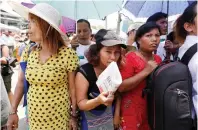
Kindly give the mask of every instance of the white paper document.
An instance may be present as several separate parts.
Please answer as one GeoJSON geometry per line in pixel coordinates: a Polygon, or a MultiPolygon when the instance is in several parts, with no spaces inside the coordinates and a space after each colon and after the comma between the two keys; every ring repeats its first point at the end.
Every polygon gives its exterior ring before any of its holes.
{"type": "Polygon", "coordinates": [[[111,62],[105,70],[100,74],[96,83],[100,91],[100,93],[103,92],[109,92],[111,94],[115,93],[115,92],[118,88],[122,82],[122,78],[118,67],[116,62],[111,62]]]}

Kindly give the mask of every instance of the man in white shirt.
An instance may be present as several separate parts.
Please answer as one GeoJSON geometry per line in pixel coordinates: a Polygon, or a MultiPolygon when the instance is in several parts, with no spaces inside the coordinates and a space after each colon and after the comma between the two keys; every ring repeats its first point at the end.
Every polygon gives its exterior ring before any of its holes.
{"type": "Polygon", "coordinates": [[[76,51],[80,61],[80,66],[88,62],[87,59],[85,55],[91,44],[94,44],[94,42],[90,40],[92,31],[91,32],[91,27],[89,22],[87,20],[83,19],[79,19],[77,22],[77,35],[73,37],[72,41],[71,39],[71,44],[72,46],[76,51]]]}

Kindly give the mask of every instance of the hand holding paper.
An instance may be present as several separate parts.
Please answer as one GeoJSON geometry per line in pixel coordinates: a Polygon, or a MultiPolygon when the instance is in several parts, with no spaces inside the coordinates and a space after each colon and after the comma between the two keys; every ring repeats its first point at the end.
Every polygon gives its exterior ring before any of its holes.
{"type": "Polygon", "coordinates": [[[107,92],[103,92],[102,93],[101,92],[97,98],[97,100],[101,103],[99,104],[103,104],[107,106],[111,105],[114,99],[114,95],[109,96],[109,93],[107,92]]]}
{"type": "Polygon", "coordinates": [[[105,92],[109,92],[109,95],[111,95],[115,93],[115,92],[118,88],[122,82],[122,78],[118,67],[116,62],[111,62],[105,70],[100,74],[96,83],[100,91],[100,93],[105,92]]]}

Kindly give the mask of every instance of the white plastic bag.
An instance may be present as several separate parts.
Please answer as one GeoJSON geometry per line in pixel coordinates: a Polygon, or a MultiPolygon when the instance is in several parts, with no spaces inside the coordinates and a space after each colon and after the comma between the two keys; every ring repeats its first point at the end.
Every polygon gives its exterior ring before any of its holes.
{"type": "Polygon", "coordinates": [[[115,93],[115,92],[118,88],[122,82],[122,78],[116,62],[111,62],[105,70],[100,74],[96,83],[100,91],[100,93],[103,92],[109,92],[110,95],[115,93]]]}

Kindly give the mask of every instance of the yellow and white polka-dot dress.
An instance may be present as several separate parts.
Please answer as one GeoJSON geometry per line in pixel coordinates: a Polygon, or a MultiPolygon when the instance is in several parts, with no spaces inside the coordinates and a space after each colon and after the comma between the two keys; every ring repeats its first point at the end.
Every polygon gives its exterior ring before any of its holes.
{"type": "Polygon", "coordinates": [[[70,48],[64,46],[59,49],[59,53],[50,57],[44,64],[41,64],[39,58],[39,47],[33,51],[32,50],[28,57],[28,53],[29,47],[26,48],[23,53],[22,56],[23,61],[27,61],[29,63],[27,64],[26,77],[30,85],[27,96],[28,106],[28,110],[29,122],[30,130],[69,130],[70,104],[71,106],[70,99],[68,81],[68,77],[67,73],[75,71],[77,68],[79,63],[78,58],[75,51],[70,48]]]}

